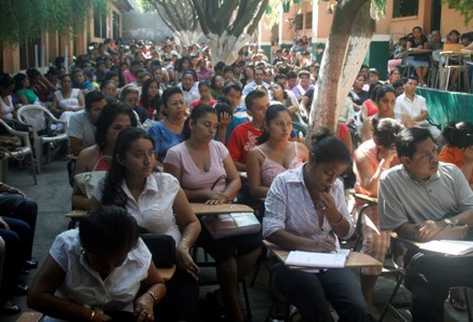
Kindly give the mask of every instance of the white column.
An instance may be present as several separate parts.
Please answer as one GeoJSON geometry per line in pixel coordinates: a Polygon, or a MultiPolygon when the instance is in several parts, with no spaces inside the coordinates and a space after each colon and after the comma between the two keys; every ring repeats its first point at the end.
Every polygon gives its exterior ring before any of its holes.
{"type": "Polygon", "coordinates": [[[35,44],[34,47],[34,56],[35,64],[35,68],[38,68],[39,66],[39,50],[38,45],[35,44]]]}
{"type": "Polygon", "coordinates": [[[278,8],[279,12],[278,13],[278,44],[280,47],[283,43],[283,32],[284,16],[283,3],[281,2],[278,8]]]}
{"type": "Polygon", "coordinates": [[[65,49],[64,60],[65,70],[67,74],[69,72],[68,67],[68,47],[69,46],[65,45],[65,49]]]}
{"type": "Polygon", "coordinates": [[[312,3],[312,42],[316,42],[316,40],[318,37],[318,13],[319,5],[317,0],[313,0],[312,3]]]}

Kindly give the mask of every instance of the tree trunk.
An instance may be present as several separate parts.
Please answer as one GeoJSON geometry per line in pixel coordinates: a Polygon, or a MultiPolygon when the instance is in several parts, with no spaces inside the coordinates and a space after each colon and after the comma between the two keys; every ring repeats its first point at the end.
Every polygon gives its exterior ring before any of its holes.
{"type": "Polygon", "coordinates": [[[238,56],[239,50],[243,47],[250,41],[252,37],[248,34],[244,33],[237,37],[233,35],[229,34],[225,31],[222,35],[210,34],[207,35],[208,45],[211,51],[211,57],[213,66],[214,65],[221,61],[228,65],[232,64],[237,60],[238,56]]]}
{"type": "Polygon", "coordinates": [[[193,31],[185,30],[181,30],[179,31],[175,31],[175,35],[176,43],[182,47],[186,48],[199,43],[201,39],[205,39],[205,38],[203,34],[200,30],[193,31]]]}
{"type": "Polygon", "coordinates": [[[374,32],[375,24],[370,15],[370,0],[342,0],[337,3],[330,34],[322,59],[320,72],[313,99],[310,116],[311,132],[321,127],[327,127],[335,132],[336,130],[338,112],[342,107],[368,51],[370,42],[374,32]]]}

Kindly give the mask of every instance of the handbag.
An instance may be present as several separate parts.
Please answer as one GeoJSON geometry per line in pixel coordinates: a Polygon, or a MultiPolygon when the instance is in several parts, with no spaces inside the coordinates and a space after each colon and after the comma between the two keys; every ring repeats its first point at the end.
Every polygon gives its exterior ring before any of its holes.
{"type": "Polygon", "coordinates": [[[90,199],[94,196],[94,192],[97,186],[103,178],[105,178],[107,171],[92,171],[90,172],[86,172],[80,173],[74,176],[74,181],[76,185],[79,189],[83,195],[90,199]]]}
{"type": "Polygon", "coordinates": [[[169,268],[173,267],[176,263],[176,245],[175,241],[171,236],[162,234],[146,233],[142,233],[141,237],[146,245],[150,251],[152,255],[153,261],[156,267],[161,268],[169,268]]]}

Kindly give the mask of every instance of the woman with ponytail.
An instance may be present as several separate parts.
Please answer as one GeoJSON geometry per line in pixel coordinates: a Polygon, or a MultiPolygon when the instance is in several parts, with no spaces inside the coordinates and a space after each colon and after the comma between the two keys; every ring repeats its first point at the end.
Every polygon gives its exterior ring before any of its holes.
{"type": "Polygon", "coordinates": [[[172,279],[167,282],[168,298],[161,312],[165,317],[162,321],[195,321],[198,310],[198,269],[189,252],[200,233],[200,224],[192,209],[184,192],[181,188],[177,179],[166,173],[156,172],[157,162],[155,152],[155,144],[150,135],[140,128],[129,128],[124,130],[119,134],[114,151],[111,166],[105,178],[98,185],[93,195],[93,203],[107,206],[111,205],[125,208],[130,215],[134,217],[141,230],[155,234],[161,234],[170,236],[175,240],[176,248],[177,269],[172,279]],[[179,305],[186,302],[185,306],[179,305]]]}
{"type": "Polygon", "coordinates": [[[447,143],[442,149],[439,156],[440,161],[454,164],[461,169],[469,183],[473,188],[473,124],[466,122],[461,122],[457,123],[452,123],[445,127],[442,134],[447,143]]]}
{"type": "Polygon", "coordinates": [[[270,105],[265,115],[264,133],[257,139],[257,146],[249,152],[247,159],[248,183],[252,197],[259,199],[265,197],[274,178],[279,174],[289,169],[295,168],[308,160],[308,148],[302,143],[290,140],[292,129],[292,122],[291,115],[288,109],[280,104],[270,105]]]}

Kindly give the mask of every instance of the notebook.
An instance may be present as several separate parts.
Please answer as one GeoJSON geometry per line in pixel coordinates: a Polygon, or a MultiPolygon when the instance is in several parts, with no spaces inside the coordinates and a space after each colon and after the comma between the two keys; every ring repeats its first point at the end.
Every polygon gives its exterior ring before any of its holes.
{"type": "Polygon", "coordinates": [[[285,262],[286,265],[291,266],[299,267],[320,268],[344,268],[347,258],[349,254],[350,250],[346,249],[341,249],[334,253],[304,252],[306,251],[293,251],[289,252],[288,256],[285,262]]]}
{"type": "Polygon", "coordinates": [[[233,236],[257,233],[262,229],[259,221],[253,213],[231,213],[229,214],[210,215],[202,217],[202,221],[212,238],[217,239],[233,236]]]}
{"type": "Polygon", "coordinates": [[[446,254],[449,255],[453,255],[458,256],[467,254],[473,252],[473,242],[471,241],[444,240],[435,240],[419,244],[419,248],[425,250],[433,252],[446,254]]]}

